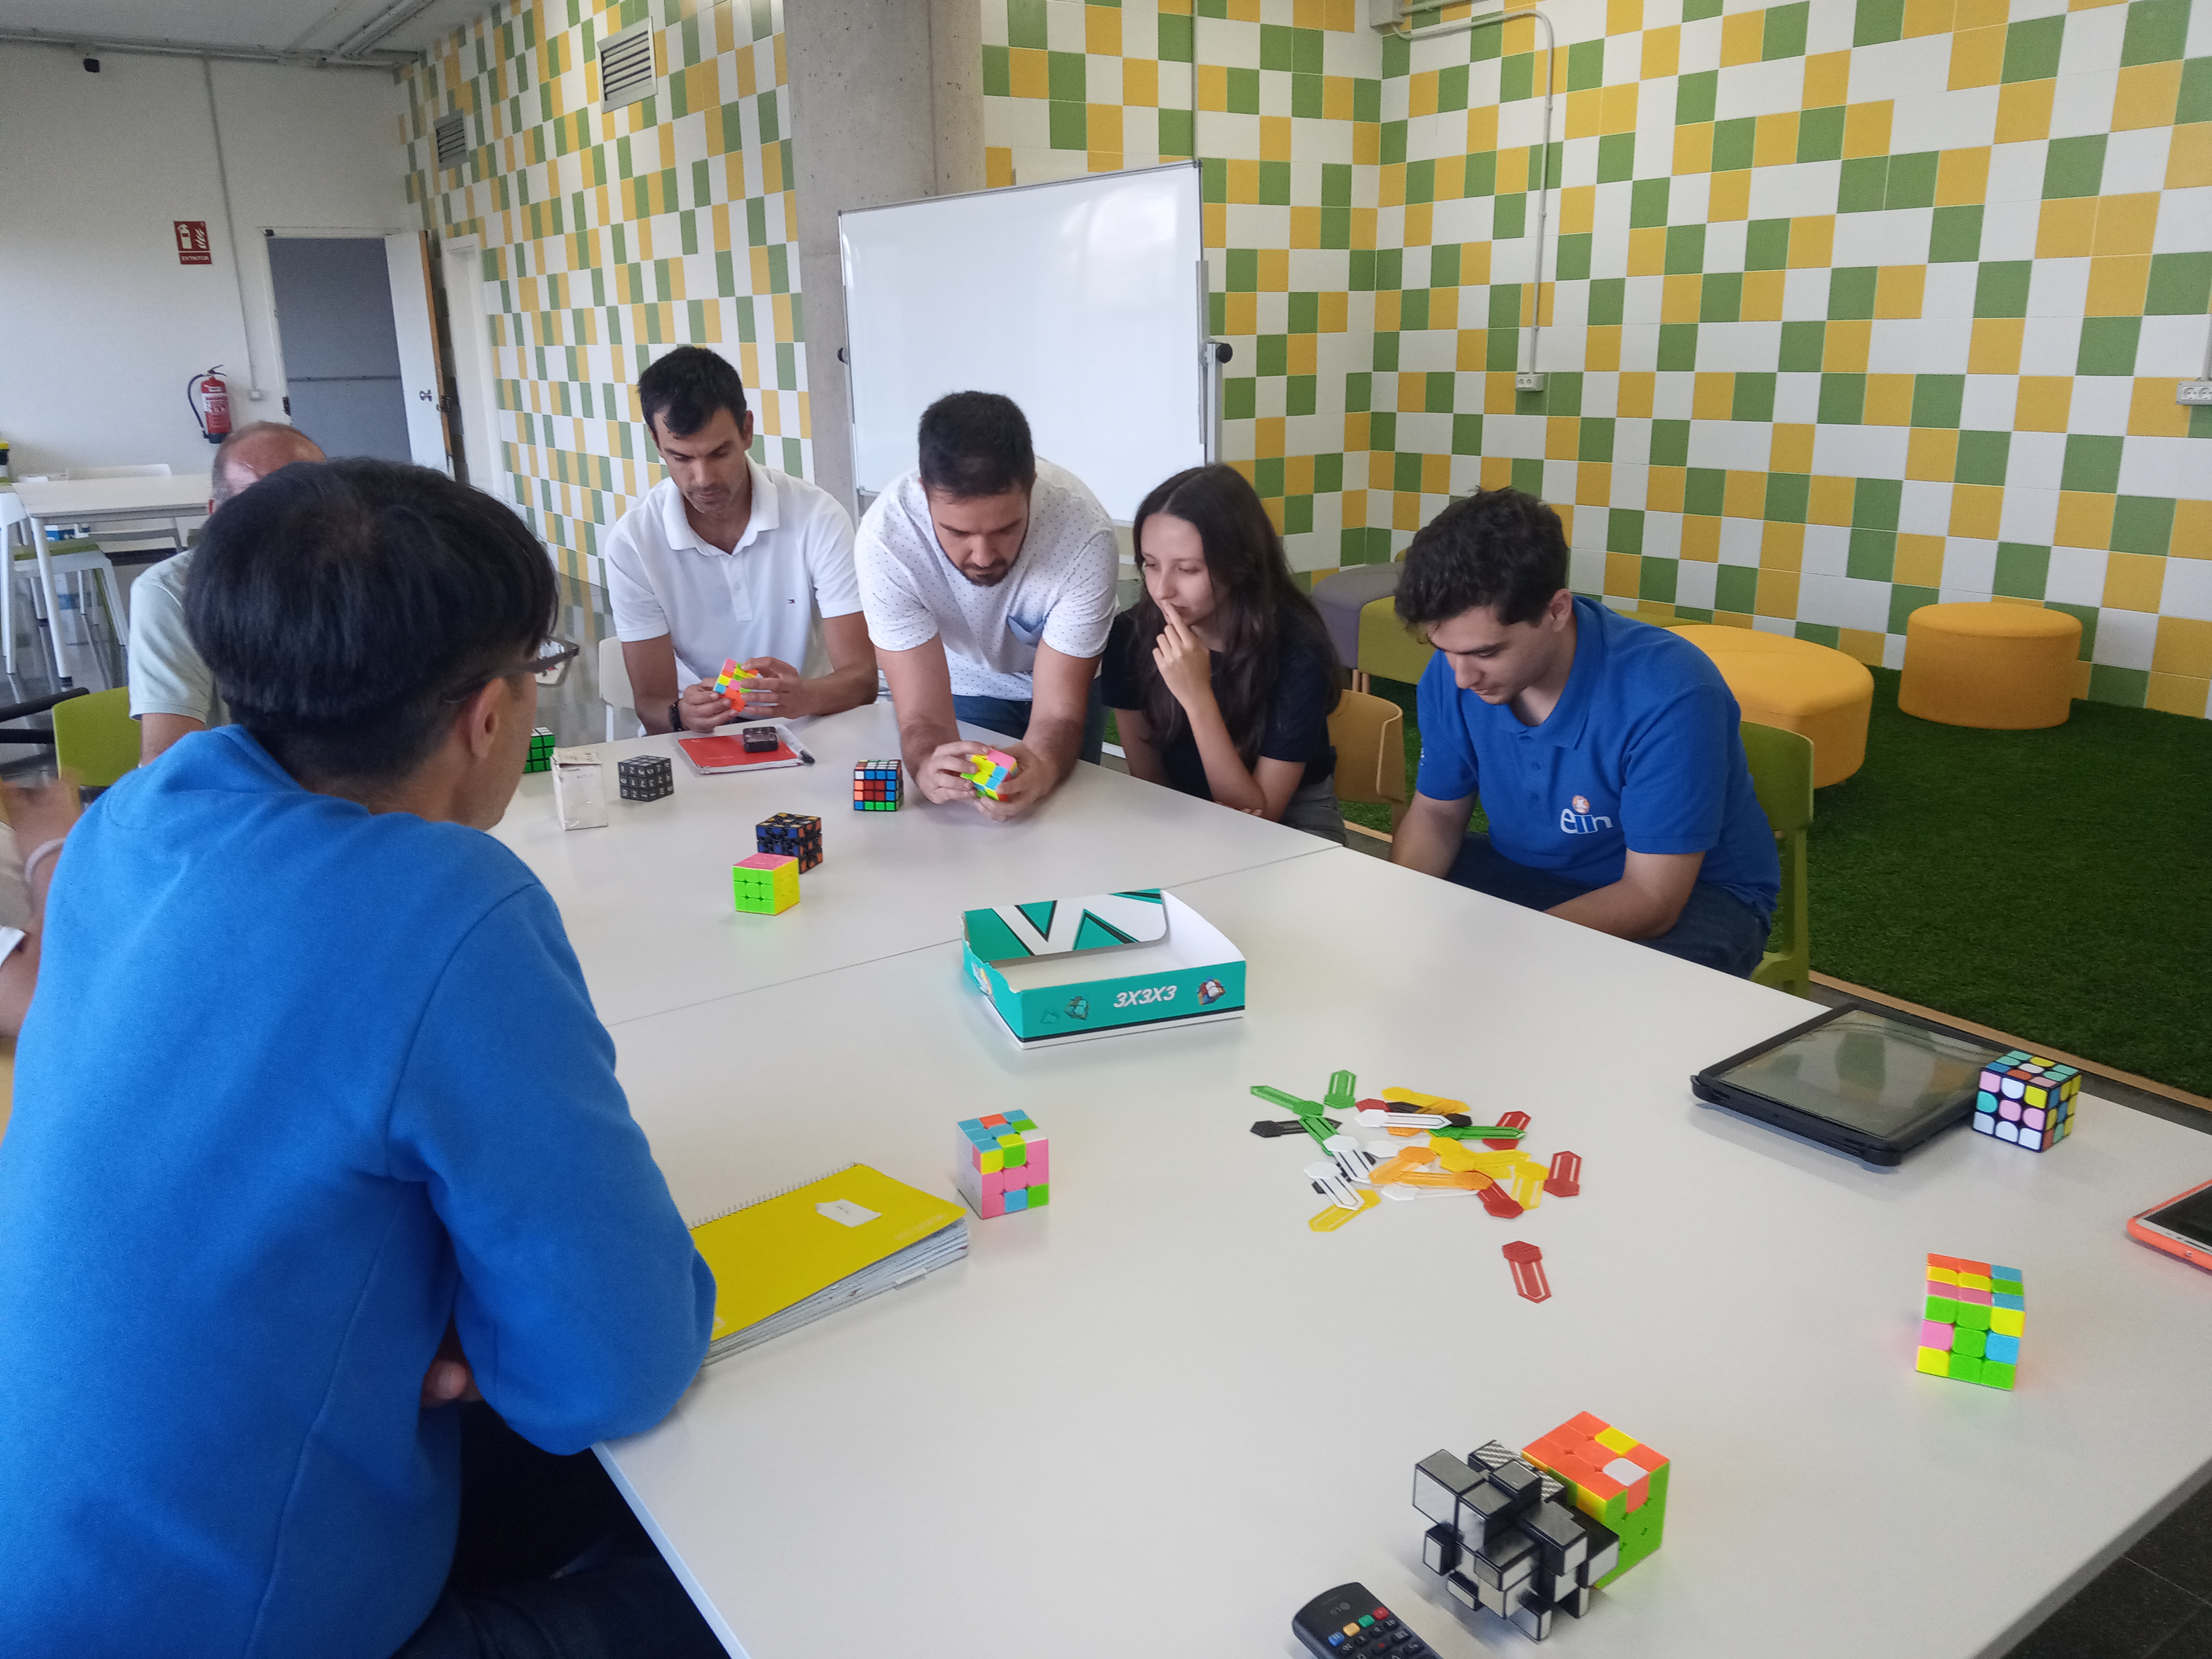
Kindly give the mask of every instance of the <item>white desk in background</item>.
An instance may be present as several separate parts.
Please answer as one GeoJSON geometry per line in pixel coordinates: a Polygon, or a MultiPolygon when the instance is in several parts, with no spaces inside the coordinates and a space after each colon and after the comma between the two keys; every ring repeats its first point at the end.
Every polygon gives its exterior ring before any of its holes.
{"type": "MultiPolygon", "coordinates": [[[[197,517],[204,514],[211,488],[211,474],[202,472],[161,476],[17,482],[14,489],[27,515],[47,616],[56,619],[59,615],[46,538],[47,524],[94,524],[105,521],[197,517]]],[[[56,639],[57,671],[62,686],[72,684],[56,639]]],[[[5,642],[8,671],[13,672],[13,640],[5,642]]]]}
{"type": "Polygon", "coordinates": [[[992,823],[967,804],[917,805],[911,779],[902,781],[909,804],[890,814],[852,811],[852,769],[858,761],[898,755],[895,714],[882,702],[834,716],[790,723],[817,764],[758,773],[693,774],[666,735],[593,745],[606,761],[609,827],[568,832],[558,825],[549,775],[528,775],[495,834],[531,866],[556,900],[600,1018],[611,1024],[957,939],[967,908],[1165,884],[1334,849],[1320,839],[1093,766],[1082,766],[1034,816],[1015,824],[992,823]],[[822,818],[824,863],[803,876],[801,903],[775,918],[733,912],[730,866],[756,851],[755,825],[781,811],[822,818]],[[675,793],[647,804],[619,799],[614,763],[639,753],[670,757],[675,793]]]}
{"type": "MultiPolygon", "coordinates": [[[[2212,1471],[2212,1288],[2197,1271],[2129,1242],[2123,1219],[2212,1168],[2212,1139],[2089,1097],[2073,1139],[2042,1157],[1955,1131],[1881,1172],[1695,1103],[1689,1073],[1804,1018],[1803,1003],[1335,848],[1174,886],[1248,954],[1250,1011],[1243,1021],[1015,1053],[945,943],[618,1026],[621,1076],[681,1207],[702,1214],[857,1159],[945,1194],[956,1120],[1022,1106],[1053,1140],[1053,1201],[1045,1211],[972,1224],[969,1261],[706,1370],[665,1424],[602,1454],[737,1656],[1295,1655],[1291,1614],[1326,1587],[1363,1580],[1445,1656],[1542,1653],[1500,1625],[1470,1630],[1419,1564],[1412,1465],[1437,1448],[1525,1442],[1584,1409],[1618,1423],[1674,1460],[1665,1546],[1552,1639],[1563,1654],[1705,1659],[1997,1654],[2212,1471]],[[1328,1236],[1309,1231],[1308,1143],[1253,1138],[1257,1082],[1316,1097],[1336,1070],[1533,1115],[1529,1149],[1583,1155],[1584,1192],[1505,1224],[1458,1200],[1384,1204],[1328,1236]],[[2023,1267],[2030,1309],[2017,1393],[1921,1376],[1912,1368],[1924,1255],[1931,1249],[2023,1267]],[[1542,1246],[1553,1299],[1518,1300],[1499,1247],[1518,1237],[1542,1246]]],[[[991,882],[986,857],[948,867],[920,840],[901,876],[951,927],[991,882]]]]}

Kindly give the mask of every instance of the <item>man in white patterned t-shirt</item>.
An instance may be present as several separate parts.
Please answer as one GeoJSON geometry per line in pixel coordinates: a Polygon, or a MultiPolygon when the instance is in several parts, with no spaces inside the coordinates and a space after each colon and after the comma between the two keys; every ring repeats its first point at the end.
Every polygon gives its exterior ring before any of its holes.
{"type": "Polygon", "coordinates": [[[919,427],[919,466],[877,498],[857,533],[856,566],[867,628],[898,716],[903,762],[925,798],[938,802],[971,799],[986,816],[1008,820],[1032,811],[1066,777],[1077,759],[1098,760],[1104,714],[1093,676],[1114,616],[1117,552],[1111,521],[1090,490],[1070,472],[1034,456],[1027,419],[1007,397],[967,391],[943,398],[926,410],[919,427]],[[1018,767],[994,801],[979,795],[963,777],[982,745],[958,736],[957,720],[1005,733],[1018,767]]]}

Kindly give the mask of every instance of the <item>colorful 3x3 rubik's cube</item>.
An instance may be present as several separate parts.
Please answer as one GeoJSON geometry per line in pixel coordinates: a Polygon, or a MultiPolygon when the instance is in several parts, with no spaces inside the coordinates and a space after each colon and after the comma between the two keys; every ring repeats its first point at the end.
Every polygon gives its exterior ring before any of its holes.
{"type": "Polygon", "coordinates": [[[2000,1057],[1980,1073],[1972,1121],[1975,1131],[2036,1151],[2046,1150],[2071,1133],[2081,1076],[2077,1069],[2016,1048],[2000,1057]]]}
{"type": "Polygon", "coordinates": [[[1018,1111],[960,1121],[957,1127],[955,1179],[960,1192],[981,1218],[1044,1206],[1050,1200],[1048,1139],[1026,1115],[1018,1111]]]}
{"type": "Polygon", "coordinates": [[[1000,799],[1000,792],[1019,766],[1016,757],[992,747],[983,755],[973,757],[972,768],[962,776],[972,784],[978,793],[994,800],[1000,799]]]}
{"type": "Polygon", "coordinates": [[[894,811],[899,809],[901,799],[901,763],[896,758],[860,761],[854,770],[854,809],[857,811],[894,811]]]}
{"type": "Polygon", "coordinates": [[[1565,1483],[1574,1506],[1618,1535],[1620,1552],[1618,1565],[1596,1583],[1608,1584],[1661,1547],[1671,1467],[1669,1459],[1614,1426],[1584,1412],[1522,1449],[1526,1460],[1565,1483]]]}
{"type": "Polygon", "coordinates": [[[738,911],[775,915],[799,902],[799,866],[798,859],[790,855],[761,853],[740,860],[732,867],[733,902],[738,911]]]}
{"type": "Polygon", "coordinates": [[[2013,1389],[2024,1326],[2024,1280],[2019,1268],[1930,1253],[1926,1257],[1926,1283],[1917,1368],[1919,1371],[2007,1390],[2013,1389]]]}
{"type": "Polygon", "coordinates": [[[552,728],[537,727],[531,733],[525,769],[526,773],[550,772],[556,743],[552,728]]]}
{"type": "Polygon", "coordinates": [[[756,826],[757,846],[758,853],[797,857],[801,873],[817,866],[823,860],[821,820],[817,817],[783,812],[762,822],[756,826]]]}

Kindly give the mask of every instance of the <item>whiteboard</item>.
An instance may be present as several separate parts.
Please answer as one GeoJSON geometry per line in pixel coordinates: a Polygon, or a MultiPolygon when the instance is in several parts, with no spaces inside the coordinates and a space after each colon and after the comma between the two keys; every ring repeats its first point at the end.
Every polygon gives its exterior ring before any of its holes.
{"type": "Polygon", "coordinates": [[[1207,460],[1209,427],[1200,169],[1192,162],[841,212],[854,468],[859,491],[879,494],[916,465],[916,428],[923,410],[941,395],[963,389],[1004,392],[1024,410],[1036,453],[1076,473],[1116,520],[1128,522],[1149,489],[1172,473],[1207,460]]]}

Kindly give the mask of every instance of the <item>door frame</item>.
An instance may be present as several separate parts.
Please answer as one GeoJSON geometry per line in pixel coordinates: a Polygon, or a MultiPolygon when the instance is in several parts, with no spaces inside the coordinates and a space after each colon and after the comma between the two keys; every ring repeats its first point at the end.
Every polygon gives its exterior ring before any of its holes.
{"type": "Polygon", "coordinates": [[[440,238],[439,258],[447,299],[450,362],[463,436],[463,477],[469,484],[514,506],[504,489],[507,476],[500,434],[495,370],[482,276],[483,239],[477,233],[440,238]]]}

